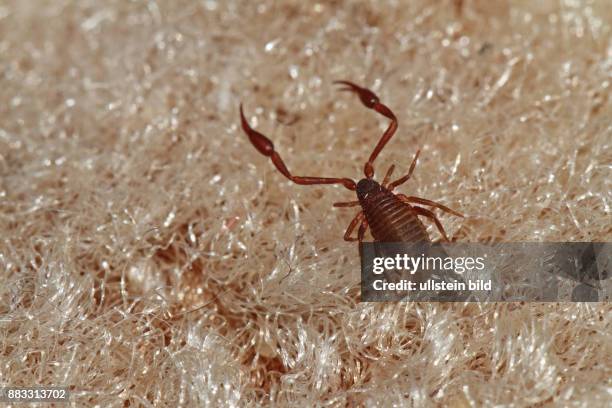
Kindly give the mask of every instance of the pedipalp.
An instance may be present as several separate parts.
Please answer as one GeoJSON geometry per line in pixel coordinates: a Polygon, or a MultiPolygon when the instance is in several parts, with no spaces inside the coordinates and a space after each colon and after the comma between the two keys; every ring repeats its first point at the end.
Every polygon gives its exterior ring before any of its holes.
{"type": "Polygon", "coordinates": [[[367,178],[371,179],[374,174],[373,162],[385,146],[395,133],[398,127],[398,122],[394,113],[385,105],[381,103],[378,96],[373,92],[367,88],[363,88],[349,81],[341,80],[339,81],[334,81],[334,83],[344,85],[344,87],[339,90],[356,93],[359,97],[363,105],[383,115],[391,120],[390,124],[375,147],[364,167],[364,173],[367,178]]]}
{"type": "Polygon", "coordinates": [[[270,157],[277,169],[287,178],[297,184],[304,185],[327,184],[341,184],[346,188],[353,191],[356,191],[356,184],[352,179],[346,178],[313,177],[297,176],[291,174],[279,154],[274,150],[274,146],[272,141],[262,134],[251,128],[243,113],[242,105],[241,103],[240,108],[241,124],[243,129],[256,149],[265,156],[270,157]]]}

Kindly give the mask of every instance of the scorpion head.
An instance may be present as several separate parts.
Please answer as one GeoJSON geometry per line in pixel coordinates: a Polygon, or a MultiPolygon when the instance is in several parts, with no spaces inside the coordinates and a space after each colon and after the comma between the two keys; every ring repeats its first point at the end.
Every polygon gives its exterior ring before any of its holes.
{"type": "Polygon", "coordinates": [[[382,191],[382,187],[379,183],[372,179],[364,178],[359,181],[357,185],[357,195],[359,200],[362,201],[370,196],[375,193],[382,191]]]}

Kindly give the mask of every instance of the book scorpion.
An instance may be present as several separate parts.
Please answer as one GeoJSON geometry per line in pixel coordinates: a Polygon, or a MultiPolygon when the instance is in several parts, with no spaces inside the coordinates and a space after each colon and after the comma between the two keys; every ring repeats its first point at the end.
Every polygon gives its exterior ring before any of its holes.
{"type": "Polygon", "coordinates": [[[272,141],[262,134],[251,128],[243,113],[242,103],[240,107],[241,126],[254,146],[262,155],[269,157],[279,172],[295,183],[301,185],[340,184],[357,194],[357,200],[353,201],[334,203],[334,207],[349,207],[360,206],[361,210],[351,221],[344,235],[344,241],[362,241],[369,226],[373,240],[380,242],[432,242],[419,216],[425,217],[433,221],[443,238],[448,241],[447,235],[440,221],[432,211],[421,206],[433,207],[462,218],[461,214],[439,203],[424,198],[393,193],[394,189],[408,181],[411,177],[416,165],[420,151],[416,152],[407,174],[394,181],[389,182],[395,166],[391,164],[381,184],[374,180],[374,162],[382,150],[397,131],[398,123],[396,116],[387,106],[380,102],[379,97],[369,89],[361,87],[351,82],[342,80],[333,83],[343,86],[339,89],[357,94],[364,106],[392,120],[375,147],[364,166],[365,177],[357,183],[349,178],[294,176],[288,169],[284,162],[274,148],[272,141]],[[358,227],[357,237],[352,237],[354,230],[358,227]]]}

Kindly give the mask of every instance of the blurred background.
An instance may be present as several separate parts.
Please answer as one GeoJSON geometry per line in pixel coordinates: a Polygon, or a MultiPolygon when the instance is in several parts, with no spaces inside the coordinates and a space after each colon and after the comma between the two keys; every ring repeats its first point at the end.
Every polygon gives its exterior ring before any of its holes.
{"type": "Polygon", "coordinates": [[[609,241],[612,236],[610,217],[612,35],[609,1],[400,1],[205,1],[5,1],[0,4],[0,319],[0,386],[69,385],[77,406],[392,406],[493,406],[520,400],[525,406],[608,406],[610,309],[609,304],[359,304],[359,263],[357,247],[341,239],[354,210],[331,208],[333,202],[355,199],[343,187],[307,187],[291,185],[251,146],[239,127],[238,104],[242,102],[251,125],[271,138],[294,175],[360,178],[364,162],[388,123],[352,96],[334,91],[331,81],[344,78],[373,89],[399,118],[400,130],[376,161],[379,178],[394,163],[398,174],[406,171],[417,149],[423,150],[413,179],[400,191],[438,201],[467,215],[465,219],[441,215],[447,233],[461,241],[609,241]]]}

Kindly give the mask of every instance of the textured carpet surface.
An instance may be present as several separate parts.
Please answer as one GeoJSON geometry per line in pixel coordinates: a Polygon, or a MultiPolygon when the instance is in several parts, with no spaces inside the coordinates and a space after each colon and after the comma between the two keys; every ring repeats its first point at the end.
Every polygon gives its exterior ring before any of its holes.
{"type": "Polygon", "coordinates": [[[388,123],[349,94],[334,91],[333,80],[347,79],[372,88],[399,117],[400,129],[376,162],[378,180],[392,162],[404,174],[418,148],[423,150],[413,178],[399,191],[439,201],[467,215],[465,219],[439,214],[447,232],[459,241],[611,241],[612,150],[611,144],[612,10],[608,1],[335,1],[322,3],[290,1],[8,1],[0,5],[0,386],[63,385],[73,390],[73,406],[121,407],[126,406],[427,406],[605,407],[612,402],[611,308],[609,304],[521,304],[359,303],[359,263],[357,247],[341,239],[355,209],[333,209],[331,203],[355,198],[340,186],[296,186],[287,181],[249,143],[239,126],[238,105],[242,101],[249,123],[270,137],[294,174],[360,178],[364,162],[388,123]]]}

